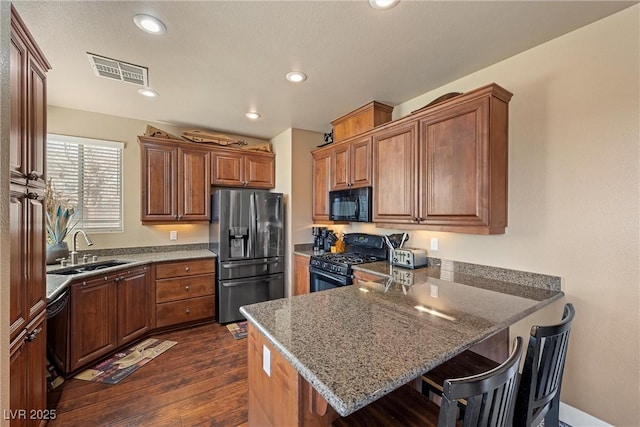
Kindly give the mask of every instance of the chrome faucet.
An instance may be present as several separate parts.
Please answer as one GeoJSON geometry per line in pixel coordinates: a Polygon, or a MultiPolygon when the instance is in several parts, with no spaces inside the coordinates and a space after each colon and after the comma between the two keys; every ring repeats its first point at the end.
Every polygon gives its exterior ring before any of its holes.
{"type": "Polygon", "coordinates": [[[84,230],[78,230],[73,234],[73,238],[72,251],[70,254],[70,264],[72,265],[76,265],[78,260],[77,243],[77,236],[80,232],[83,235],[88,246],[92,246],[93,244],[92,240],[90,239],[84,230]]]}

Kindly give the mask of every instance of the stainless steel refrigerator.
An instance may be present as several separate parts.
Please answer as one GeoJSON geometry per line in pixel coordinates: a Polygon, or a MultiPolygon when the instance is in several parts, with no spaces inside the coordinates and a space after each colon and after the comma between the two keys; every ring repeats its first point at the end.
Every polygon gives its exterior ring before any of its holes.
{"type": "Polygon", "coordinates": [[[218,323],[227,323],[245,319],[238,310],[240,306],[284,297],[284,241],[283,194],[259,190],[239,189],[215,189],[212,194],[212,213],[210,227],[210,250],[217,254],[216,284],[216,310],[218,323]]]}

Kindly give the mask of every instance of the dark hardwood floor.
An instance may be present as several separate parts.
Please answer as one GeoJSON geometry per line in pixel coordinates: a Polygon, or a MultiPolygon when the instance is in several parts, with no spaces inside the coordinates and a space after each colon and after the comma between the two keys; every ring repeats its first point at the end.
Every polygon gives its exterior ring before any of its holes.
{"type": "Polygon", "coordinates": [[[225,326],[213,323],[188,329],[153,335],[152,338],[177,341],[176,345],[139,369],[116,385],[101,384],[74,379],[67,380],[50,395],[50,399],[59,399],[56,408],[56,419],[48,423],[49,427],[78,426],[211,426],[238,426],[247,424],[247,339],[235,340],[225,326]]]}

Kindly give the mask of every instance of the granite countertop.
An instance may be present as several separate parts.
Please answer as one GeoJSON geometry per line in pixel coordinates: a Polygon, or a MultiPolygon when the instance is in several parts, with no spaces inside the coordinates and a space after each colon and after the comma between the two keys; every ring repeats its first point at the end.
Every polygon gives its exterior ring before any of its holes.
{"type": "Polygon", "coordinates": [[[121,255],[117,255],[101,256],[98,261],[115,260],[128,262],[126,264],[82,273],[66,275],[59,275],[48,272],[61,268],[60,265],[53,265],[47,266],[46,284],[47,292],[47,302],[51,301],[67,288],[68,285],[73,281],[83,278],[106,274],[125,268],[129,268],[157,262],[183,260],[216,257],[216,254],[206,249],[200,249],[196,250],[184,250],[155,252],[133,253],[128,253],[121,255]]]}
{"type": "Polygon", "coordinates": [[[394,276],[387,262],[362,265],[357,269],[380,273],[381,280],[319,292],[244,306],[239,310],[321,395],[341,416],[346,416],[415,378],[466,349],[529,315],[563,296],[563,292],[517,285],[493,280],[455,275],[456,281],[442,279],[440,269],[431,267],[412,271],[403,269],[394,276]],[[413,274],[412,285],[400,273],[413,274]],[[464,285],[456,280],[467,281],[464,285]]]}

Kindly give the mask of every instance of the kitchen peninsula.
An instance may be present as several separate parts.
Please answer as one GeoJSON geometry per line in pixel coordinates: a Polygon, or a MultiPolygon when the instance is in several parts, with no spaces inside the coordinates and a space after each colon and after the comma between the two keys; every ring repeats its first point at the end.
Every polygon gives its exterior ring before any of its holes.
{"type": "Polygon", "coordinates": [[[372,402],[468,348],[495,334],[563,296],[561,291],[538,288],[460,274],[448,276],[435,267],[420,269],[411,286],[395,280],[393,270],[377,281],[361,281],[357,285],[246,306],[240,310],[249,319],[249,425],[329,425],[334,418],[347,415],[372,402]]]}

